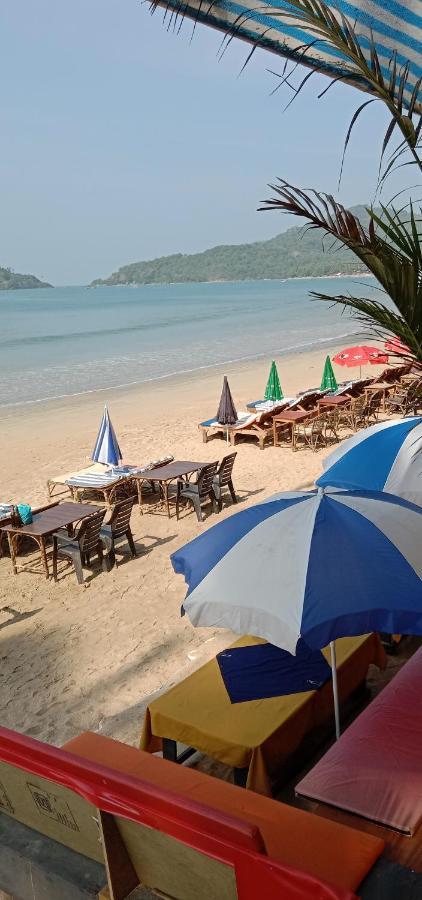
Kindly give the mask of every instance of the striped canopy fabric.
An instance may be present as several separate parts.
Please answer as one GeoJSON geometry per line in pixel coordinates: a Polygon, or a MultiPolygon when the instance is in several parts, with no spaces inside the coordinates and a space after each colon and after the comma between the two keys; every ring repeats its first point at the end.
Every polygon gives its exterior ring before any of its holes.
{"type": "MultiPolygon", "coordinates": [[[[296,10],[294,18],[285,15],[292,10],[292,4],[285,0],[204,0],[153,0],[152,5],[162,5],[171,15],[173,24],[178,27],[180,17],[186,16],[246,40],[281,55],[313,67],[336,78],[340,77],[366,89],[353,69],[351,61],[344,58],[340,52],[323,41],[317,39],[308,23],[300,22],[296,10]]],[[[390,62],[395,52],[398,68],[409,65],[409,84],[404,96],[404,103],[409,100],[412,87],[422,75],[421,49],[422,29],[422,17],[421,0],[338,0],[327,5],[338,19],[342,13],[355,28],[362,51],[369,56],[369,46],[372,35],[380,61],[382,74],[388,79],[390,74],[390,62]]],[[[419,107],[422,100],[422,89],[419,94],[419,107]]]]}
{"type": "Polygon", "coordinates": [[[413,416],[396,420],[378,423],[360,431],[337,447],[323,462],[324,472],[316,482],[318,486],[324,487],[329,486],[343,489],[384,491],[401,496],[422,507],[422,416],[413,416]]]}
{"type": "Polygon", "coordinates": [[[107,406],[105,406],[102,420],[94,449],[91,458],[96,462],[111,465],[118,465],[122,457],[118,442],[108,412],[107,406]]]}
{"type": "Polygon", "coordinates": [[[194,625],[225,627],[241,634],[253,634],[294,654],[300,636],[311,649],[321,649],[338,637],[360,635],[370,631],[422,634],[422,509],[400,498],[381,492],[346,492],[320,488],[317,492],[301,491],[276,495],[221,522],[174,553],[171,558],[175,571],[184,575],[188,585],[188,593],[183,605],[194,625]]]}

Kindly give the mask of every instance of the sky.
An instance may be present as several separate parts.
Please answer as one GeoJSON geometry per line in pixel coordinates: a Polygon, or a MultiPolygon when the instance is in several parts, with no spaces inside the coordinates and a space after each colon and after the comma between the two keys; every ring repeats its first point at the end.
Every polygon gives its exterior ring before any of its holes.
{"type": "Polygon", "coordinates": [[[97,277],[104,277],[126,263],[177,252],[192,253],[220,244],[264,240],[297,223],[277,212],[257,212],[258,204],[271,195],[267,185],[280,176],[302,187],[314,187],[334,194],[346,205],[369,202],[373,196],[385,119],[384,109],[372,103],[352,136],[340,192],[337,185],[343,142],[352,113],[365,98],[355,89],[338,83],[321,101],[315,96],[329,81],[316,75],[289,109],[283,110],[291,95],[285,90],[270,95],[277,82],[268,70],[282,71],[282,59],[260,50],[240,76],[240,70],[249,50],[247,43],[233,41],[222,61],[217,60],[222,35],[200,25],[192,38],[192,23],[185,22],[181,34],[167,33],[160,10],[151,17],[147,3],[136,0],[76,0],[66,3],[49,0],[9,0],[1,5],[0,104],[0,263],[20,272],[30,272],[57,285],[85,284],[97,277]]]}

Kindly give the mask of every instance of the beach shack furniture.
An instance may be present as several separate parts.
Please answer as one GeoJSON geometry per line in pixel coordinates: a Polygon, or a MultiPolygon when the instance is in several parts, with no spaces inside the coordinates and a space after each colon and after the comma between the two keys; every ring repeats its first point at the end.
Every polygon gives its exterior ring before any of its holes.
{"type": "Polygon", "coordinates": [[[218,466],[218,460],[202,467],[195,482],[178,479],[177,483],[176,500],[176,516],[179,520],[179,515],[180,505],[182,501],[186,501],[191,502],[195,510],[198,521],[203,521],[202,504],[206,501],[211,502],[213,511],[215,510],[216,502],[216,495],[214,491],[214,479],[216,475],[218,466]]]}
{"type": "Polygon", "coordinates": [[[385,847],[382,840],[219,781],[200,772],[178,766],[101,735],[88,732],[78,736],[59,749],[1,727],[0,732],[0,764],[1,798],[0,890],[24,900],[86,900],[94,897],[121,900],[137,895],[138,886],[172,900],[197,900],[205,896],[211,900],[356,900],[355,892],[376,864],[385,847]]]}
{"type": "Polygon", "coordinates": [[[172,462],[158,466],[157,468],[150,469],[147,474],[143,473],[134,476],[134,480],[138,485],[138,494],[141,513],[142,493],[142,486],[146,477],[152,485],[156,485],[159,489],[159,502],[164,505],[168,516],[170,519],[170,505],[176,498],[170,495],[170,487],[175,480],[182,479],[186,482],[195,473],[202,469],[205,465],[203,461],[183,461],[173,460],[172,462]]]}
{"type": "Polygon", "coordinates": [[[334,640],[345,634],[359,634],[366,628],[395,633],[422,634],[422,560],[420,549],[422,534],[422,509],[401,498],[382,492],[355,492],[321,487],[316,491],[299,491],[277,494],[246,510],[235,514],[173,553],[171,559],[175,572],[186,577],[187,593],[182,607],[196,627],[215,626],[231,628],[238,633],[252,633],[293,654],[300,639],[313,651],[331,643],[333,694],[337,736],[340,728],[334,640]]]}
{"type": "Polygon", "coordinates": [[[106,511],[100,510],[86,518],[82,521],[74,537],[58,532],[53,534],[53,579],[57,582],[57,563],[59,558],[69,560],[74,567],[78,583],[84,583],[83,566],[90,565],[92,554],[96,554],[104,570],[106,569],[103,554],[103,542],[100,535],[101,528],[106,511]]]}
{"type": "Polygon", "coordinates": [[[253,438],[258,440],[259,448],[263,450],[266,442],[272,438],[272,423],[274,411],[272,407],[261,412],[257,412],[250,414],[244,413],[240,413],[237,422],[231,426],[222,426],[214,419],[208,420],[199,424],[198,428],[202,433],[204,443],[208,442],[211,437],[228,433],[230,442],[234,446],[238,437],[244,436],[253,438]]]}
{"type": "MultiPolygon", "coordinates": [[[[145,714],[140,745],[141,749],[152,753],[163,751],[165,758],[182,763],[196,750],[233,768],[234,783],[271,797],[273,784],[279,785],[289,778],[295,764],[309,756],[309,745],[315,750],[315,736],[319,729],[319,739],[326,737],[333,723],[333,707],[331,678],[319,689],[236,703],[231,702],[222,677],[216,657],[149,703],[145,714]],[[178,755],[177,744],[184,745],[187,749],[178,755]]],[[[336,641],[339,691],[342,705],[354,696],[362,696],[369,664],[385,666],[385,654],[378,635],[372,634],[357,638],[344,638],[336,641]]],[[[250,636],[241,638],[231,645],[230,649],[255,645],[264,641],[250,636]]],[[[329,663],[330,649],[326,647],[323,653],[329,663]]]]}
{"type": "Polygon", "coordinates": [[[222,508],[222,497],[225,490],[229,491],[233,503],[236,504],[237,500],[233,484],[232,475],[234,464],[237,454],[236,452],[228,455],[223,458],[215,474],[212,482],[212,486],[219,512],[222,508]]]}
{"type": "Polygon", "coordinates": [[[400,390],[398,390],[386,399],[385,404],[386,411],[391,414],[397,414],[405,416],[411,413],[416,416],[422,409],[422,383],[420,377],[416,377],[400,390]]]}
{"type": "Polygon", "coordinates": [[[272,422],[273,442],[275,447],[279,445],[279,438],[280,434],[286,435],[290,431],[291,449],[296,451],[296,444],[297,428],[299,425],[308,424],[317,414],[318,410],[315,408],[308,410],[300,408],[289,408],[273,416],[272,422]]]}
{"type": "Polygon", "coordinates": [[[47,493],[49,498],[72,494],[68,484],[68,480],[79,476],[103,474],[108,471],[109,467],[100,463],[91,463],[90,465],[78,470],[50,477],[47,481],[47,493]]]}
{"type": "Polygon", "coordinates": [[[19,544],[22,539],[30,539],[36,543],[40,551],[41,559],[46,578],[50,576],[47,554],[47,546],[57,529],[66,528],[70,536],[75,525],[100,510],[92,505],[69,502],[51,504],[33,515],[32,524],[16,526],[9,524],[1,528],[7,535],[14,575],[20,570],[31,568],[29,564],[18,566],[17,559],[19,544]]]}
{"type": "Polygon", "coordinates": [[[131,554],[134,559],[137,555],[130,524],[130,520],[135,498],[130,497],[115,504],[111,512],[110,518],[106,523],[101,525],[100,536],[107,552],[106,562],[111,565],[117,564],[117,560],[115,554],[116,545],[125,541],[128,543],[131,554]]]}
{"type": "Polygon", "coordinates": [[[342,810],[409,836],[415,835],[422,824],[422,766],[420,753],[422,738],[422,648],[420,648],[381,692],[348,728],[340,738],[295,788],[299,795],[342,810]]]}

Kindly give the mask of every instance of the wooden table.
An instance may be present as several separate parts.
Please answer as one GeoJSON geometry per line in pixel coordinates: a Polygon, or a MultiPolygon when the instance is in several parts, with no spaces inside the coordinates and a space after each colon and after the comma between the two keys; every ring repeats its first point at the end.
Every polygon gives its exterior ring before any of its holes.
{"type": "Polygon", "coordinates": [[[311,410],[287,410],[278,414],[273,417],[273,440],[274,446],[278,446],[277,431],[277,423],[283,424],[287,424],[291,426],[291,436],[292,450],[296,450],[296,440],[295,427],[296,425],[312,419],[316,413],[316,409],[311,410]]]}
{"type": "Polygon", "coordinates": [[[55,505],[33,515],[33,520],[31,524],[18,526],[7,525],[1,529],[7,534],[14,575],[18,574],[18,568],[16,561],[18,543],[20,537],[32,538],[39,547],[45,573],[47,580],[50,576],[46,550],[47,540],[60,528],[67,528],[70,535],[75,524],[99,511],[100,507],[94,505],[69,502],[63,502],[55,505]]]}
{"type": "Polygon", "coordinates": [[[365,397],[368,397],[368,395],[375,394],[382,391],[382,407],[385,411],[385,399],[388,392],[395,389],[396,385],[391,383],[385,382],[375,383],[365,386],[364,391],[365,397]]]}
{"type": "Polygon", "coordinates": [[[169,486],[171,482],[180,478],[189,480],[189,476],[204,467],[207,463],[203,461],[174,461],[155,470],[151,470],[146,473],[133,476],[133,479],[137,484],[139,508],[142,512],[142,485],[145,480],[150,482],[159,484],[163,494],[163,499],[167,510],[167,514],[170,519],[169,486]]]}
{"type": "Polygon", "coordinates": [[[318,401],[318,406],[325,408],[335,408],[342,405],[349,403],[351,398],[345,394],[332,396],[331,397],[327,396],[318,401]]]}

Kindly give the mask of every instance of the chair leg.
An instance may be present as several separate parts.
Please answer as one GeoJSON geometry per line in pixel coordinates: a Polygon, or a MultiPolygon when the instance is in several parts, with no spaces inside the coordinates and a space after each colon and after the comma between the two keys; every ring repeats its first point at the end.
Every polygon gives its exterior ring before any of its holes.
{"type": "Polygon", "coordinates": [[[192,500],[197,517],[198,521],[201,522],[203,521],[203,516],[201,507],[200,498],[195,496],[192,500]]]}
{"type": "Polygon", "coordinates": [[[129,528],[126,534],[128,542],[131,552],[133,558],[136,558],[137,554],[137,553],[132,533],[130,528],[129,528]]]}
{"type": "Polygon", "coordinates": [[[235,504],[238,502],[237,497],[235,493],[233,483],[231,479],[230,480],[227,485],[228,488],[233,502],[235,504]]]}
{"type": "Polygon", "coordinates": [[[84,583],[84,577],[81,557],[80,554],[75,554],[72,558],[73,562],[78,583],[80,584],[84,583]]]}

